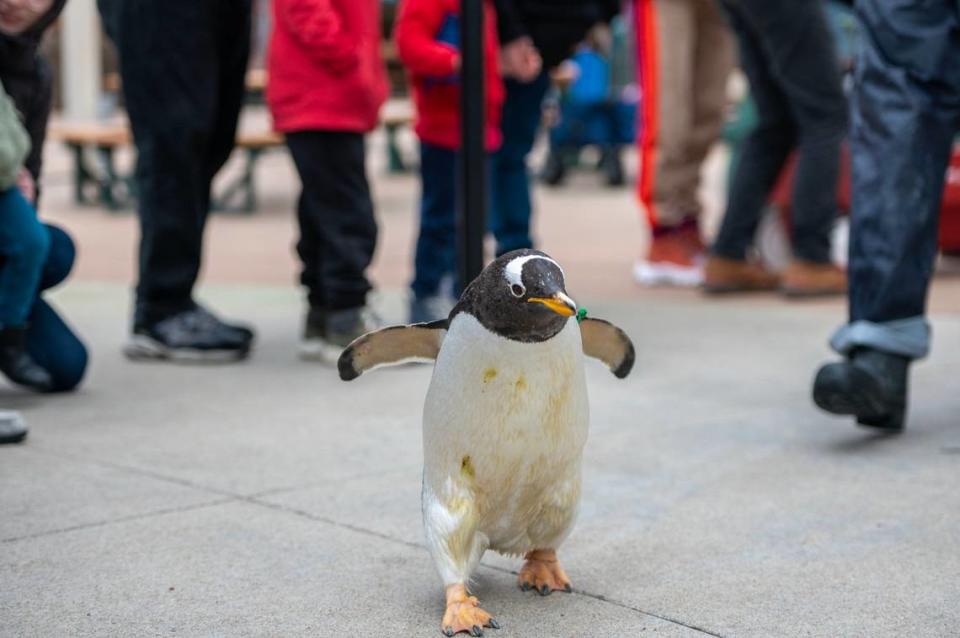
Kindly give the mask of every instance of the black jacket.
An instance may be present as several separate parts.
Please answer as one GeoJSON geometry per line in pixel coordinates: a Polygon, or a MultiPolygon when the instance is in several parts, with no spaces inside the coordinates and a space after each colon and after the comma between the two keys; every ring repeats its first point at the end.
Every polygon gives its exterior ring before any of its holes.
{"type": "Polygon", "coordinates": [[[592,26],[599,22],[608,23],[621,9],[621,0],[494,0],[498,16],[498,30],[502,45],[526,35],[530,36],[541,55],[546,68],[552,68],[571,55],[575,46],[581,41],[592,26]]]}
{"type": "Polygon", "coordinates": [[[52,91],[52,72],[49,64],[38,52],[43,33],[57,19],[67,0],[56,0],[49,11],[43,16],[26,32],[18,36],[0,35],[0,80],[23,117],[25,126],[31,138],[32,148],[25,165],[35,179],[39,179],[42,150],[51,107],[52,91]]]}

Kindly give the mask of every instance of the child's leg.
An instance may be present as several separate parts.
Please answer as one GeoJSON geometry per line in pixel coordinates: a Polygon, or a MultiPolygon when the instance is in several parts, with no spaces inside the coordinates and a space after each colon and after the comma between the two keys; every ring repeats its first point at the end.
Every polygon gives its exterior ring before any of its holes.
{"type": "Polygon", "coordinates": [[[5,263],[0,270],[0,328],[20,328],[25,325],[38,291],[39,282],[49,248],[49,234],[37,218],[35,211],[15,187],[0,193],[0,252],[5,258],[5,263]]]}
{"type": "MultiPolygon", "coordinates": [[[[34,361],[47,371],[52,379],[51,391],[68,391],[74,389],[81,381],[87,368],[88,351],[79,338],[58,314],[56,310],[41,298],[36,298],[29,316],[29,326],[26,336],[27,350],[34,361]]],[[[75,247],[69,236],[63,230],[46,224],[45,228],[50,238],[50,246],[39,286],[42,291],[56,285],[65,279],[72,267],[75,255],[75,247]]]]}
{"type": "Polygon", "coordinates": [[[456,235],[456,219],[455,200],[457,155],[455,151],[423,143],[421,147],[420,165],[422,190],[420,212],[420,225],[415,254],[415,274],[412,288],[416,298],[420,299],[439,295],[441,281],[445,275],[455,275],[456,235]]]}
{"type": "Polygon", "coordinates": [[[298,210],[301,235],[297,248],[303,262],[302,283],[308,288],[311,307],[334,311],[363,307],[371,287],[365,273],[373,257],[377,235],[377,228],[365,168],[364,138],[360,133],[333,131],[302,131],[287,134],[286,139],[303,185],[298,210]]]}

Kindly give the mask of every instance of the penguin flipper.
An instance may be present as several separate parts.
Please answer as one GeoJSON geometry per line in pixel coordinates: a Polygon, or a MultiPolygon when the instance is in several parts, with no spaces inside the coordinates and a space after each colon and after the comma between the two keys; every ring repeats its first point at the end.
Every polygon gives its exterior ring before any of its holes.
{"type": "Polygon", "coordinates": [[[630,373],[635,361],[635,349],[629,337],[621,329],[606,321],[592,318],[585,318],[580,324],[581,334],[584,354],[600,360],[606,364],[617,378],[624,378],[630,373]]]}
{"type": "Polygon", "coordinates": [[[376,367],[414,360],[435,360],[448,327],[448,321],[446,319],[433,322],[393,326],[368,333],[354,340],[341,354],[338,360],[338,369],[341,380],[348,381],[358,378],[363,372],[376,367]]]}

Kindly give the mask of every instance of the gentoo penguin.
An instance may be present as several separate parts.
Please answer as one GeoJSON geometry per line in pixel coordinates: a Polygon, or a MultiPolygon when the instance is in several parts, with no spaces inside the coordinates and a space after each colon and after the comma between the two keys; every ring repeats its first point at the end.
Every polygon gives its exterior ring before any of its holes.
{"type": "Polygon", "coordinates": [[[576,303],[566,294],[563,269],[544,252],[524,250],[507,253],[493,262],[468,286],[447,320],[381,329],[358,338],[344,350],[337,364],[341,378],[348,381],[377,366],[415,359],[436,360],[424,407],[423,428],[424,461],[422,507],[427,544],[446,588],[446,608],[440,628],[447,637],[463,631],[479,637],[485,627],[500,627],[467,590],[468,581],[486,549],[526,558],[518,577],[519,587],[546,595],[556,590],[571,592],[571,582],[557,560],[557,549],[572,529],[580,498],[581,458],[588,431],[588,406],[583,354],[603,360],[619,379],[631,372],[635,350],[629,338],[611,323],[578,315],[576,303]]]}

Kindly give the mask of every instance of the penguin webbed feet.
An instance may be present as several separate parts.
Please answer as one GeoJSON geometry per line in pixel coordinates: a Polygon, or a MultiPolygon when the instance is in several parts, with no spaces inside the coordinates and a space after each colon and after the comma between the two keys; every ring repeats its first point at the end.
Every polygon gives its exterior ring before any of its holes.
{"type": "Polygon", "coordinates": [[[466,633],[472,636],[483,636],[483,630],[487,627],[499,630],[500,626],[491,614],[479,607],[479,602],[477,598],[468,594],[463,584],[455,584],[447,587],[446,598],[446,608],[441,625],[441,632],[448,637],[461,633],[466,633]]]}
{"type": "Polygon", "coordinates": [[[572,583],[557,559],[555,550],[535,550],[527,553],[525,557],[526,561],[518,574],[518,585],[523,592],[533,590],[545,597],[554,591],[572,592],[572,583]]]}

